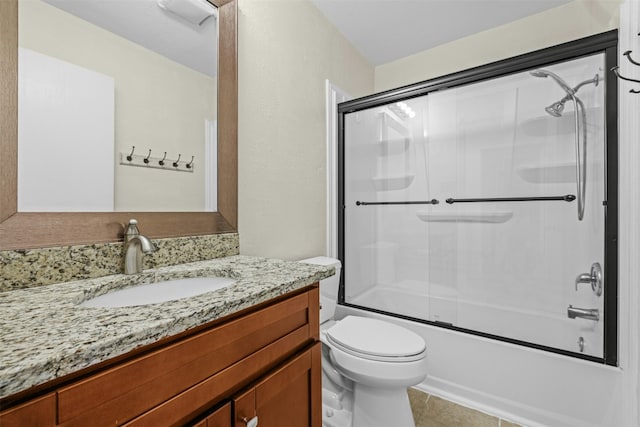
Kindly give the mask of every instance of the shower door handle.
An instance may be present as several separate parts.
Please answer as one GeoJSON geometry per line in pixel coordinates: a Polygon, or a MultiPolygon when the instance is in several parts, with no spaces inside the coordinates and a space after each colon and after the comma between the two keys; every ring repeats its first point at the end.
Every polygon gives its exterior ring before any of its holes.
{"type": "Polygon", "coordinates": [[[578,289],[578,284],[590,284],[593,291],[596,296],[601,296],[603,287],[602,282],[602,268],[598,262],[592,264],[591,268],[590,273],[586,273],[578,275],[575,280],[575,286],[576,292],[578,289]]]}

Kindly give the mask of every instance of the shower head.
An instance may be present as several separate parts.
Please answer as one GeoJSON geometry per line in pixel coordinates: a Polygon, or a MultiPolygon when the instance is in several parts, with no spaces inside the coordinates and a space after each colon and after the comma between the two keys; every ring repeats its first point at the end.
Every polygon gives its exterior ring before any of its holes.
{"type": "Polygon", "coordinates": [[[583,85],[592,84],[597,87],[599,80],[599,76],[597,73],[592,79],[586,80],[578,84],[576,87],[572,88],[561,78],[557,75],[547,70],[541,69],[529,71],[532,76],[541,78],[550,77],[566,92],[566,95],[560,100],[546,107],[545,111],[552,116],[557,117],[561,116],[566,102],[574,97],[577,92],[583,85]]]}
{"type": "Polygon", "coordinates": [[[554,73],[547,70],[541,69],[530,71],[531,76],[542,78],[545,77],[550,77],[569,95],[575,94],[575,90],[568,85],[564,80],[554,73]]]}
{"type": "Polygon", "coordinates": [[[565,100],[555,102],[545,108],[545,111],[549,114],[555,117],[559,117],[561,116],[564,109],[565,100]]]}
{"type": "Polygon", "coordinates": [[[535,70],[529,71],[532,76],[541,78],[548,77],[549,74],[550,73],[545,70],[541,69],[539,69],[535,70]]]}

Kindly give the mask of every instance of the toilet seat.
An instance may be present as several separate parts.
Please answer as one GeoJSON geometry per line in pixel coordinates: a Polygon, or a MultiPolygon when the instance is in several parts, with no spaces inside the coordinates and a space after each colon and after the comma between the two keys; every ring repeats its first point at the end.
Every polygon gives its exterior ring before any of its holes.
{"type": "Polygon", "coordinates": [[[424,340],[418,335],[402,327],[381,320],[356,316],[347,316],[326,330],[327,341],[332,345],[347,353],[364,359],[387,362],[407,362],[419,360],[425,357],[426,347],[424,340]]]}

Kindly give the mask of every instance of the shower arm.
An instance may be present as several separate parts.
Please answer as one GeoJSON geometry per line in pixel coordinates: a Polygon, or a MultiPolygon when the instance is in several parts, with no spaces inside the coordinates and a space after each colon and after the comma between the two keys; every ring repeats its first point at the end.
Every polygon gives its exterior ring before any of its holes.
{"type": "Polygon", "coordinates": [[[597,86],[599,81],[599,77],[597,73],[596,76],[592,79],[586,80],[582,82],[581,82],[574,87],[572,88],[573,94],[565,90],[568,93],[559,101],[557,102],[563,103],[573,98],[571,97],[573,96],[577,96],[575,95],[581,87],[590,84],[594,84],[597,86]]]}

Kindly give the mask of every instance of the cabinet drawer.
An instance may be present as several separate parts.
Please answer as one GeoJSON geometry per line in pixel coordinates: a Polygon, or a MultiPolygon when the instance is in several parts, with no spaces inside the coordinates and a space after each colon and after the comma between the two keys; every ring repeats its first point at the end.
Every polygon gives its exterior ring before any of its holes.
{"type": "Polygon", "coordinates": [[[215,402],[236,392],[256,379],[291,354],[292,349],[299,348],[308,342],[309,328],[306,324],[284,337],[198,384],[190,389],[126,424],[126,427],[138,427],[175,426],[182,425],[198,413],[204,410],[215,402]]]}
{"type": "Polygon", "coordinates": [[[50,394],[28,402],[6,411],[0,412],[0,426],[5,427],[22,427],[26,426],[33,427],[49,427],[55,425],[56,419],[56,403],[55,394],[50,394]]]}
{"type": "Polygon", "coordinates": [[[61,425],[78,426],[120,425],[168,400],[245,358],[295,332],[297,337],[303,341],[313,338],[308,323],[317,313],[309,315],[310,295],[306,292],[229,322],[216,326],[211,329],[88,378],[58,391],[58,421],[61,425]]]}

